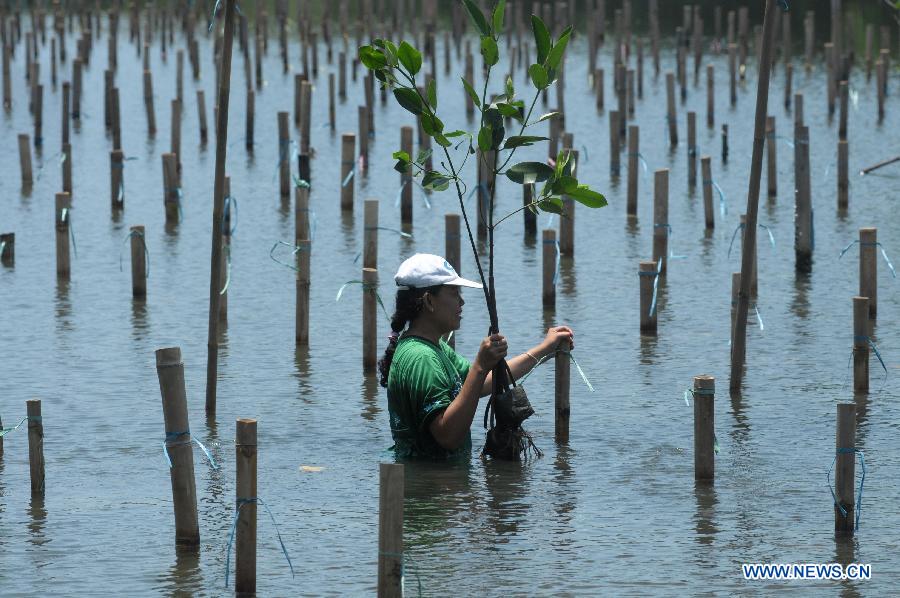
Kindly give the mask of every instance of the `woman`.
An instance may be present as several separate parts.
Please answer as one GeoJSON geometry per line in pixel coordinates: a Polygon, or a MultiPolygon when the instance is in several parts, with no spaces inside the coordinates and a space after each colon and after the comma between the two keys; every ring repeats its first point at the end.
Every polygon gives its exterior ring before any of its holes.
{"type": "MultiPolygon", "coordinates": [[[[494,334],[482,340],[475,361],[471,364],[452,349],[441,337],[459,328],[464,303],[460,287],[482,288],[481,284],[460,277],[444,258],[429,254],[417,254],[402,263],[394,277],[398,287],[395,312],[392,318],[390,343],[380,363],[381,385],[387,388],[391,429],[397,457],[424,457],[442,459],[467,454],[471,451],[471,426],[478,407],[478,398],[490,395],[492,388],[492,369],[507,356],[507,341],[502,334],[494,334]]],[[[530,350],[507,361],[513,376],[517,380],[540,362],[542,358],[555,352],[561,341],[574,348],[572,330],[564,325],[550,329],[542,342],[530,350]]]]}

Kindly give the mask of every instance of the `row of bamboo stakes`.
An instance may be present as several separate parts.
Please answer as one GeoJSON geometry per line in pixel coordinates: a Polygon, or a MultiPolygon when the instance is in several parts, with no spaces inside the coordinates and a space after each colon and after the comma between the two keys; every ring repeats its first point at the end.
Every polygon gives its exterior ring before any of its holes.
{"type": "MultiPolygon", "coordinates": [[[[383,539],[380,530],[379,549],[379,590],[381,591],[383,577],[387,585],[398,586],[402,575],[402,466],[383,466],[382,475],[382,493],[380,523],[380,528],[393,529],[388,540],[383,539]],[[397,499],[397,467],[400,467],[400,499],[397,499]],[[397,512],[399,507],[399,535],[397,512]],[[384,490],[387,485],[394,490],[384,490]],[[392,494],[394,499],[388,498],[392,494]]],[[[860,283],[861,294],[866,293],[865,297],[854,298],[854,329],[856,341],[854,343],[854,372],[865,370],[865,384],[868,385],[868,346],[859,339],[867,335],[870,317],[874,317],[875,309],[875,260],[874,239],[874,231],[871,237],[866,236],[865,244],[861,243],[860,269],[861,273],[860,283]],[[868,273],[864,278],[863,274],[864,270],[868,273]]],[[[369,369],[374,368],[376,305],[373,287],[377,277],[377,200],[365,200],[364,263],[363,280],[371,286],[365,290],[363,314],[364,342],[364,368],[369,369]]],[[[714,470],[712,463],[712,443],[710,433],[712,429],[712,396],[714,392],[714,383],[710,377],[695,380],[695,463],[698,479],[711,478],[714,470]]],[[[295,189],[297,212],[298,247],[305,248],[298,252],[297,301],[297,344],[308,342],[308,326],[309,308],[308,304],[309,286],[309,240],[299,238],[300,232],[305,230],[308,234],[308,219],[304,227],[301,220],[304,211],[308,213],[309,188],[299,187],[295,189]],[[305,290],[305,304],[303,295],[305,290]]],[[[71,208],[71,149],[67,149],[68,120],[65,116],[69,109],[68,105],[64,110],[64,141],[63,152],[66,157],[64,164],[68,164],[69,173],[66,177],[66,166],[64,166],[63,193],[58,194],[56,202],[57,226],[57,266],[60,277],[69,277],[68,256],[68,212],[71,208]]],[[[244,584],[251,576],[255,588],[255,505],[248,504],[245,509],[238,510],[238,555],[237,566],[238,570],[236,587],[252,587],[244,584]],[[251,554],[249,546],[253,546],[251,567],[251,554]]],[[[238,501],[242,495],[255,496],[255,421],[238,421],[238,501]],[[250,478],[241,475],[242,468],[248,474],[253,473],[250,478]]],[[[172,103],[173,141],[173,153],[163,156],[163,165],[166,194],[167,220],[177,220],[176,208],[169,208],[175,202],[171,195],[180,177],[179,166],[177,162],[176,140],[180,140],[180,134],[176,134],[180,121],[180,97],[172,103]]],[[[555,294],[552,290],[556,256],[556,231],[549,229],[542,232],[544,264],[543,269],[544,290],[543,295],[545,305],[552,305],[555,294]]],[[[295,103],[295,124],[299,124],[305,133],[301,135],[301,155],[307,155],[307,177],[300,177],[306,181],[310,180],[308,169],[309,129],[308,120],[310,82],[298,78],[300,100],[295,103]]],[[[841,502],[852,514],[853,490],[853,456],[838,453],[838,495],[841,502]]],[[[115,148],[111,156],[111,179],[114,206],[122,200],[115,195],[121,184],[121,177],[117,183],[115,171],[122,169],[114,167],[124,159],[121,150],[121,138],[115,125],[118,119],[117,90],[113,89],[108,101],[111,107],[115,148]]],[[[568,387],[568,360],[557,358],[557,401],[556,410],[558,415],[565,414],[565,427],[561,426],[562,417],[557,418],[557,438],[562,435],[561,428],[568,437],[568,392],[560,393],[559,387],[568,387]],[[561,405],[560,394],[565,395],[565,404],[561,405]]],[[[139,247],[137,242],[143,235],[142,227],[132,227],[132,260],[133,292],[136,298],[146,293],[145,275],[142,285],[141,268],[144,263],[143,248],[139,247]]],[[[631,180],[632,172],[636,173],[637,160],[632,158],[638,154],[638,126],[628,126],[629,173],[629,214],[636,214],[637,182],[631,180]],[[632,193],[632,183],[635,189],[632,193]]],[[[654,213],[654,222],[664,224],[666,219],[668,194],[668,170],[655,172],[654,213]]],[[[620,98],[620,110],[610,114],[611,130],[619,133],[624,130],[626,118],[618,118],[619,114],[633,114],[634,73],[627,73],[625,79],[628,83],[624,86],[627,95],[633,98],[623,103],[627,108],[623,111],[622,92],[618,94],[620,98]]],[[[375,131],[372,119],[370,83],[366,85],[367,107],[360,107],[360,129],[359,133],[360,147],[359,155],[363,156],[363,165],[367,157],[364,146],[370,131],[375,131]]],[[[180,477],[176,485],[175,456],[178,452],[183,453],[186,447],[189,455],[189,448],[180,441],[177,446],[172,446],[168,449],[173,457],[173,497],[177,492],[185,493],[187,504],[193,499],[193,525],[196,529],[196,492],[191,483],[191,492],[180,477]]],[[[458,270],[459,242],[459,215],[449,214],[446,221],[446,238],[448,259],[455,257],[458,270]]],[[[839,405],[838,447],[853,445],[852,432],[855,428],[855,422],[851,422],[847,414],[852,405],[839,405]]],[[[655,227],[654,242],[654,261],[648,263],[653,270],[661,263],[660,276],[664,276],[667,238],[664,227],[655,227]]],[[[701,157],[701,167],[703,180],[706,223],[708,228],[713,228],[712,192],[711,185],[706,182],[712,179],[707,173],[709,166],[709,157],[701,157]]],[[[342,165],[341,180],[345,180],[356,163],[355,140],[352,135],[344,135],[342,139],[342,148],[349,147],[349,151],[342,150],[342,165]],[[349,155],[349,159],[344,159],[344,155],[349,155]]],[[[412,223],[412,187],[409,183],[409,174],[403,174],[401,180],[405,184],[402,196],[401,212],[404,223],[412,223]]],[[[690,151],[696,130],[695,117],[691,112],[688,116],[689,158],[689,179],[694,185],[696,181],[696,153],[690,151]]],[[[39,147],[42,141],[40,134],[40,110],[43,87],[37,84],[32,93],[32,107],[35,111],[35,144],[39,147]]],[[[152,80],[148,75],[150,69],[145,69],[145,98],[147,105],[148,128],[152,134],[155,120],[152,103],[152,80]]],[[[562,219],[569,224],[560,227],[560,251],[569,255],[574,249],[571,220],[562,219]]],[[[164,409],[166,416],[166,426],[167,434],[187,426],[186,408],[185,406],[182,420],[178,419],[180,415],[171,415],[166,410],[166,393],[163,389],[164,409]]],[[[808,198],[808,140],[805,144],[801,141],[808,138],[808,130],[801,125],[795,138],[798,142],[795,151],[802,153],[807,146],[805,159],[806,193],[808,198]]],[[[886,87],[886,63],[883,59],[876,68],[878,75],[879,117],[883,117],[883,94],[886,87]]],[[[846,148],[846,82],[840,86],[841,110],[841,143],[846,148]]],[[[10,234],[0,238],[0,242],[6,241],[2,254],[5,263],[12,260],[14,255],[14,236],[10,234]]],[[[353,186],[342,185],[341,196],[341,205],[346,209],[353,209],[353,186]]],[[[202,90],[198,94],[198,107],[201,125],[200,129],[201,143],[206,140],[205,121],[205,111],[202,90]]],[[[80,98],[80,64],[73,71],[73,78],[79,90],[73,98],[73,117],[77,117],[80,98]]],[[[401,147],[411,152],[412,144],[412,127],[404,127],[401,131],[401,147]]],[[[329,76],[329,95],[331,100],[329,109],[331,126],[334,124],[334,74],[329,76]]],[[[674,105],[674,74],[667,74],[666,81],[670,107],[674,105]]],[[[677,144],[677,130],[675,126],[674,109],[670,109],[669,127],[672,144],[677,144]]],[[[191,517],[179,524],[179,503],[184,502],[176,499],[176,528],[182,530],[191,527],[191,517]]],[[[642,292],[641,296],[642,330],[644,327],[643,314],[647,312],[644,305],[646,297],[646,277],[641,280],[642,292]]],[[[535,222],[532,215],[525,211],[526,232],[534,232],[535,222]]],[[[707,67],[708,91],[710,97],[714,88],[712,67],[707,67]]],[[[598,106],[603,106],[602,70],[599,70],[598,106]]],[[[180,355],[173,361],[162,361],[158,353],[158,366],[167,368],[180,362],[180,355]]],[[[252,147],[252,111],[248,113],[248,147],[252,147]]],[[[183,533],[176,531],[176,538],[193,544],[191,533],[183,533]]],[[[802,95],[797,95],[794,99],[802,124],[802,95]]],[[[714,118],[711,108],[713,104],[709,99],[708,104],[707,125],[713,126],[714,118]]],[[[774,122],[770,120],[767,129],[767,140],[774,139],[774,122]]],[[[769,142],[769,164],[774,164],[774,144],[769,142]]],[[[192,62],[196,63],[196,40],[191,40],[192,62]]],[[[279,113],[279,131],[282,132],[282,121],[287,121],[287,113],[279,113]]],[[[285,185],[283,176],[281,190],[283,195],[289,195],[290,184],[285,185]]],[[[778,192],[773,185],[774,177],[770,177],[769,194],[774,195],[778,192]]],[[[843,195],[839,192],[839,206],[846,208],[845,191],[843,195]]],[[[279,134],[279,146],[284,150],[287,136],[279,134]]],[[[4,44],[4,73],[8,73],[8,64],[6,56],[6,44],[4,44]]],[[[616,151],[612,153],[617,162],[621,141],[616,141],[616,151]]],[[[639,98],[643,84],[642,77],[638,77],[637,86],[639,98]]],[[[341,96],[345,95],[345,83],[342,75],[340,82],[341,96]]],[[[64,98],[68,104],[69,86],[64,83],[64,98]]],[[[617,69],[617,80],[621,82],[621,64],[617,69]]],[[[190,478],[193,479],[193,462],[190,458],[190,478]]],[[[261,67],[257,67],[257,86],[259,84],[261,67]]],[[[145,62],[150,46],[144,45],[145,62]]],[[[798,269],[801,262],[801,250],[798,248],[798,269]]],[[[23,145],[27,151],[29,144],[26,135],[23,145]]],[[[23,184],[25,180],[26,167],[23,159],[23,184]]],[[[165,388],[162,372],[160,378],[161,389],[165,388]]],[[[341,60],[341,73],[345,74],[346,70],[341,60]]],[[[467,53],[467,64],[471,63],[471,54],[467,53]]],[[[199,64],[194,70],[195,79],[198,75],[199,64]]],[[[642,271],[647,271],[646,263],[641,263],[642,271]]],[[[803,170],[803,161],[801,160],[797,170],[803,170]]],[[[658,52],[658,39],[655,39],[654,47],[658,52]]],[[[838,525],[838,511],[836,506],[836,529],[838,525]]],[[[839,172],[843,171],[846,180],[846,168],[839,168],[839,172]]],[[[811,250],[808,255],[805,259],[811,262],[811,250]]],[[[303,160],[301,156],[301,175],[303,174],[303,160]]],[[[34,487],[34,466],[32,466],[32,478],[34,487]]],[[[248,99],[252,97],[252,90],[248,90],[248,99]]],[[[729,53],[733,53],[732,44],[729,44],[729,53]]],[[[30,73],[36,73],[37,69],[33,66],[30,73]]],[[[525,201],[529,201],[527,187],[525,201]]],[[[181,372],[183,396],[183,369],[181,372]]],[[[41,474],[41,488],[43,488],[43,475],[41,474]]],[[[658,53],[654,59],[658,66],[658,53]]],[[[22,149],[22,136],[18,141],[22,149]]],[[[29,431],[33,427],[29,418],[29,431]]],[[[179,51],[179,63],[183,60],[179,51]]],[[[289,160],[281,160],[285,163],[289,166],[289,160]]],[[[29,403],[29,415],[32,415],[31,407],[29,403]]],[[[826,44],[826,53],[831,53],[826,44]]],[[[655,314],[652,323],[655,329],[655,314]]],[[[729,14],[729,25],[733,20],[729,14]]],[[[314,65],[313,77],[317,71],[314,65]]],[[[30,154],[28,169],[30,175],[30,154]]],[[[615,136],[611,134],[611,144],[615,136]]],[[[571,147],[573,143],[568,143],[566,147],[571,147]]],[[[611,170],[618,172],[618,164],[616,168],[611,170]]],[[[802,187],[798,180],[798,190],[802,187]]],[[[870,36],[867,30],[867,43],[870,36]]],[[[864,233],[861,229],[861,242],[864,233]]],[[[746,49],[742,55],[746,58],[746,49]]],[[[681,80],[684,77],[682,68],[681,80]]],[[[179,468],[182,474],[185,469],[179,468]]],[[[812,53],[808,49],[807,56],[812,53]]],[[[829,59],[829,67],[833,60],[829,59]]],[[[732,98],[736,97],[732,90],[732,98]]],[[[845,148],[843,155],[847,156],[845,148]]],[[[199,531],[196,539],[199,541],[199,531]]],[[[55,65],[55,51],[53,55],[55,65]]],[[[798,197],[798,211],[800,206],[798,197]]],[[[859,388],[855,381],[855,388],[859,388]]],[[[846,523],[847,517],[842,519],[846,523]]],[[[640,40],[638,46],[640,52],[640,40]]]]}

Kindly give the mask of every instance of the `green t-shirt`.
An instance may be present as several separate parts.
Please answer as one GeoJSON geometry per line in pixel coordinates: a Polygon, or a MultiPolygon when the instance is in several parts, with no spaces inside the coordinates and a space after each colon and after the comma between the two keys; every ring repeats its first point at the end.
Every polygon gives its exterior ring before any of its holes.
{"type": "Polygon", "coordinates": [[[457,450],[449,451],[440,446],[431,434],[429,427],[434,418],[453,401],[459,392],[470,368],[469,362],[459,355],[441,339],[439,347],[424,338],[413,336],[401,337],[395,351],[389,372],[387,391],[391,431],[395,444],[394,449],[398,457],[423,457],[443,459],[471,453],[471,434],[457,450]]]}

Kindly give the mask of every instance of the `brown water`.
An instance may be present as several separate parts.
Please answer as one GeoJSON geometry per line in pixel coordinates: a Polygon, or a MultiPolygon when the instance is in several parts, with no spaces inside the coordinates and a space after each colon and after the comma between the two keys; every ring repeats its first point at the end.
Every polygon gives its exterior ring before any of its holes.
{"type": "MultiPolygon", "coordinates": [[[[764,330],[753,321],[748,333],[748,369],[742,396],[728,396],[730,274],[739,268],[739,247],[727,252],[746,198],[757,73],[752,65],[734,108],[727,104],[727,56],[706,56],[717,67],[716,128],[705,128],[705,80],[679,104],[679,134],[685,140],[685,110],[698,110],[698,152],[712,156],[713,176],[726,196],[727,212],[711,238],[704,238],[702,194],[687,190],[685,141],[670,153],[665,130],[665,85],[646,62],[645,96],[636,106],[647,173],[640,173],[639,224],[626,227],[624,181],[609,178],[607,112],[596,112],[587,74],[585,39],[573,41],[567,63],[567,121],[581,155],[581,178],[608,195],[609,208],[577,211],[575,258],[561,260],[556,312],[541,310],[541,245],[524,237],[519,217],[498,228],[498,292],[501,326],[515,353],[535,345],[550,323],[569,323],[578,337],[576,357],[596,390],[591,394],[573,369],[571,440],[567,447],[553,444],[553,367],[544,367],[526,381],[537,414],[527,424],[546,456],[525,465],[473,461],[465,465],[408,464],[405,508],[406,588],[411,595],[542,595],[760,593],[791,587],[830,596],[883,595],[898,584],[898,375],[900,294],[884,262],[879,263],[879,319],[873,337],[887,365],[888,377],[872,357],[872,394],[854,398],[847,368],[852,342],[851,296],[857,293],[858,248],[837,259],[862,226],[876,226],[889,257],[900,255],[900,226],[895,215],[896,166],[862,178],[855,172],[896,152],[896,77],[883,124],[875,119],[875,87],[858,68],[850,78],[850,212],[836,214],[836,119],[828,119],[822,64],[806,73],[796,57],[794,87],[806,95],[816,230],[815,264],[810,277],[795,277],[793,262],[793,151],[779,142],[778,198],[761,198],[760,221],[773,232],[774,248],[760,229],[759,291],[764,330]],[[826,474],[833,458],[836,403],[858,404],[857,447],[865,453],[867,471],[859,533],[852,541],[836,541],[826,474]],[[653,169],[670,167],[670,218],[675,259],[659,295],[659,336],[639,336],[637,263],[651,256],[653,169]],[[717,377],[716,429],[720,448],[715,487],[693,486],[692,413],[681,396],[696,374],[717,377]],[[752,562],[859,562],[872,564],[873,579],[863,582],[747,582],[739,565],[752,562]],[[719,125],[730,124],[731,159],[721,163],[719,125]]],[[[313,193],[316,228],[312,257],[311,348],[294,350],[294,273],[268,258],[272,244],[293,239],[293,209],[278,200],[276,111],[293,109],[293,73],[283,76],[274,36],[263,68],[267,82],[257,98],[257,144],[252,155],[244,150],[244,79],[237,53],[232,83],[228,167],[239,208],[229,298],[229,321],[221,347],[217,417],[206,422],[204,404],[209,252],[214,146],[199,147],[194,88],[213,98],[211,43],[201,36],[202,79],[195,83],[186,64],[183,134],[183,221],[174,233],[165,232],[159,155],[169,148],[169,101],[174,97],[175,59],[152,52],[158,134],[148,140],[141,93],[140,64],[122,23],[117,77],[123,109],[126,208],[121,220],[110,219],[108,157],[111,141],[104,133],[102,101],[107,23],[85,73],[82,121],[72,131],[74,186],[72,221],[77,247],[70,285],[55,282],[52,196],[61,186],[58,151],[61,89],[49,86],[48,47],[41,47],[45,145],[34,166],[43,169],[29,194],[20,190],[15,133],[32,131],[24,89],[24,52],[20,45],[12,66],[15,106],[0,117],[0,232],[16,231],[16,268],[0,267],[0,414],[8,427],[24,417],[26,398],[42,398],[47,466],[46,500],[30,499],[25,427],[6,436],[0,470],[0,593],[12,595],[81,595],[101,588],[128,595],[225,595],[225,556],[234,503],[234,420],[250,416],[259,419],[259,495],[271,508],[297,574],[292,578],[267,515],[259,513],[258,584],[260,595],[370,595],[376,586],[378,463],[392,460],[384,390],[361,372],[360,291],[355,285],[334,301],[342,283],[359,278],[363,197],[381,199],[380,225],[399,229],[398,180],[390,156],[411,116],[391,102],[377,104],[370,171],[354,178],[357,206],[351,218],[338,209],[340,131],[354,131],[362,81],[349,82],[349,99],[339,105],[335,133],[327,125],[327,73],[337,69],[323,59],[313,96],[313,193]],[[222,469],[212,471],[195,451],[202,543],[198,554],[176,554],[154,350],[177,345],[183,349],[192,432],[211,449],[222,469]],[[126,234],[132,224],[144,224],[151,265],[147,303],[131,301],[126,234]]],[[[417,251],[443,253],[443,214],[459,210],[451,193],[430,196],[430,209],[416,190],[414,240],[380,231],[381,296],[391,303],[392,275],[400,261],[417,251]]],[[[465,120],[457,62],[448,76],[438,62],[441,113],[450,129],[475,126],[465,120]]],[[[471,291],[456,345],[470,359],[488,326],[480,296],[471,291]]],[[[792,114],[782,106],[784,71],[780,64],[773,75],[770,106],[781,136],[790,137],[792,114]]],[[[500,179],[498,213],[520,206],[519,188],[500,179]]],[[[463,247],[462,275],[475,276],[474,258],[463,247]]],[[[526,148],[516,158],[543,160],[544,148],[526,148]]],[[[663,71],[675,68],[670,40],[663,49],[663,71]]],[[[525,98],[530,87],[521,71],[514,76],[525,98]]],[[[559,219],[541,215],[538,226],[557,228],[559,219]]],[[[609,71],[611,48],[606,45],[598,62],[609,71]]],[[[300,50],[294,40],[290,49],[295,69],[300,50]]],[[[389,326],[379,318],[380,347],[389,326]]]]}

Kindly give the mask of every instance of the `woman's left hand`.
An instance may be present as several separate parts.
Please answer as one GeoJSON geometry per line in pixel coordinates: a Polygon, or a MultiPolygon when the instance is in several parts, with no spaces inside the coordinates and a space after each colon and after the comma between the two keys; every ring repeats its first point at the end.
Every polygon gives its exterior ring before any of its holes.
{"type": "Polygon", "coordinates": [[[550,354],[555,352],[560,348],[571,350],[574,349],[574,332],[567,326],[550,327],[541,345],[544,354],[550,354]]]}

